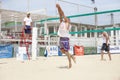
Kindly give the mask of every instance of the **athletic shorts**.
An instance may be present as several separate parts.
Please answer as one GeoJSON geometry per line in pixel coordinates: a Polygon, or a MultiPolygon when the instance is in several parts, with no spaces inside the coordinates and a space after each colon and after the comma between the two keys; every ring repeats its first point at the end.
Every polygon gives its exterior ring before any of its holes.
{"type": "Polygon", "coordinates": [[[25,33],[27,34],[31,34],[31,27],[27,25],[26,26],[25,33]]]}
{"type": "Polygon", "coordinates": [[[69,42],[69,38],[67,37],[60,37],[60,42],[59,43],[60,45],[60,49],[65,49],[63,50],[68,51],[70,49],[69,42]]]}
{"type": "Polygon", "coordinates": [[[101,50],[110,51],[110,44],[107,45],[106,43],[103,43],[101,49],[101,50]]]}

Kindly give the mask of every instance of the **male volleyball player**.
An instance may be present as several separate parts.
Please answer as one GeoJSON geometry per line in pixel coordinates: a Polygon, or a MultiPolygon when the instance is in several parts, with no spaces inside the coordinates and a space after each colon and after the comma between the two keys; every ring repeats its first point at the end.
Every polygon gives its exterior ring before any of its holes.
{"type": "Polygon", "coordinates": [[[27,13],[27,15],[24,19],[24,28],[26,39],[29,39],[31,34],[32,24],[32,20],[30,16],[30,13],[27,13]]]}
{"type": "Polygon", "coordinates": [[[109,58],[110,61],[111,59],[110,47],[109,40],[109,34],[108,36],[107,32],[102,32],[103,42],[101,49],[101,60],[105,60],[103,58],[104,52],[105,50],[108,54],[109,58]]]}
{"type": "Polygon", "coordinates": [[[60,23],[58,31],[58,35],[60,38],[60,49],[63,54],[67,54],[66,55],[68,58],[69,64],[69,68],[73,67],[72,66],[71,59],[73,59],[73,60],[76,64],[75,57],[68,52],[69,48],[70,50],[69,42],[69,38],[70,36],[69,31],[71,27],[70,23],[70,19],[65,16],[64,13],[61,8],[59,4],[56,4],[56,8],[57,7],[60,18],[60,23]]]}

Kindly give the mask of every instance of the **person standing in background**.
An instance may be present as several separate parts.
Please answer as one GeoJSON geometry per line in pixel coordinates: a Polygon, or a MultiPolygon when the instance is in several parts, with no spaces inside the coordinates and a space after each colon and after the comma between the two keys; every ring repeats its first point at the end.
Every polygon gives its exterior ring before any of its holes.
{"type": "Polygon", "coordinates": [[[104,60],[103,55],[104,55],[104,51],[106,51],[108,53],[109,59],[110,61],[111,59],[110,47],[109,40],[110,42],[109,35],[106,33],[108,32],[102,32],[103,43],[101,49],[101,60],[104,60]]]}
{"type": "Polygon", "coordinates": [[[32,28],[32,20],[30,16],[30,13],[27,13],[27,15],[24,19],[24,30],[26,39],[30,39],[31,32],[32,28]]]}

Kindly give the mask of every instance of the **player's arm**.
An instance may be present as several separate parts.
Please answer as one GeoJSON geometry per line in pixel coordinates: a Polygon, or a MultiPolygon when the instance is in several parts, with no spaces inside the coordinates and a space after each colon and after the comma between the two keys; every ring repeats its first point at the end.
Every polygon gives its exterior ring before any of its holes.
{"type": "Polygon", "coordinates": [[[64,18],[65,22],[68,22],[68,20],[66,16],[65,17],[64,13],[59,4],[56,4],[57,9],[58,7],[58,11],[60,18],[60,22],[62,22],[62,18],[64,18]]]}
{"type": "Polygon", "coordinates": [[[22,23],[24,23],[24,27],[22,28],[26,29],[26,18],[24,18],[24,22],[22,23]]]}
{"type": "Polygon", "coordinates": [[[109,37],[106,33],[105,38],[106,36],[106,43],[108,46],[109,37]]]}

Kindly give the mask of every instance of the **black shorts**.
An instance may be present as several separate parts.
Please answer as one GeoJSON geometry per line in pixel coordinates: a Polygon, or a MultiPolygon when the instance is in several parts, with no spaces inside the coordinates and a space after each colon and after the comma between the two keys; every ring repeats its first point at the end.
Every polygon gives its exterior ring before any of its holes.
{"type": "Polygon", "coordinates": [[[107,45],[106,43],[103,43],[101,49],[101,50],[110,51],[110,44],[107,45]]]}
{"type": "Polygon", "coordinates": [[[25,33],[27,34],[31,34],[31,30],[30,26],[26,25],[25,33]]]}

